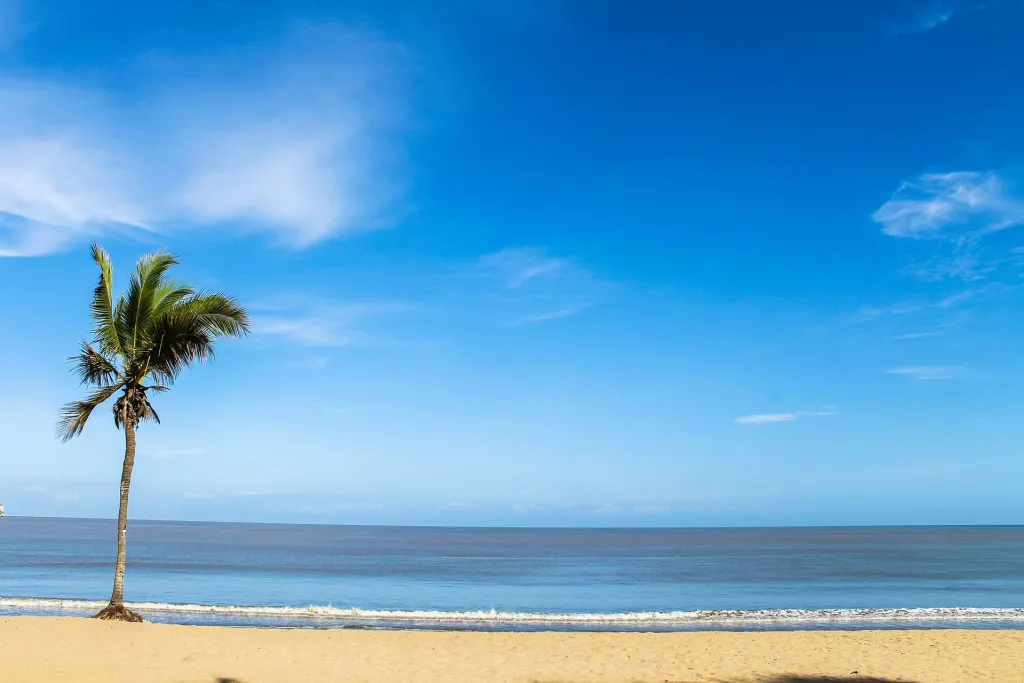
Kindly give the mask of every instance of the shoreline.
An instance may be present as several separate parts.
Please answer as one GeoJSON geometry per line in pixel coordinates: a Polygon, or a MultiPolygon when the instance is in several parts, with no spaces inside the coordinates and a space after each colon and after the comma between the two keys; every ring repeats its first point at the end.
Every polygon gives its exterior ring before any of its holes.
{"type": "MultiPolygon", "coordinates": [[[[158,616],[152,621],[185,625],[223,625],[243,627],[332,628],[378,628],[395,630],[534,631],[554,630],[573,632],[632,632],[649,630],[658,632],[797,630],[857,630],[874,629],[897,630],[925,630],[939,628],[981,629],[1024,629],[1024,608],[971,608],[967,607],[828,609],[706,610],[660,612],[596,613],[542,613],[487,610],[467,611],[362,609],[327,606],[243,606],[142,602],[127,602],[127,606],[140,613],[158,616]]],[[[106,601],[50,598],[0,597],[0,616],[88,616],[106,606],[106,601]]]]}
{"type": "Polygon", "coordinates": [[[553,632],[511,633],[417,631],[301,630],[115,623],[68,617],[0,617],[0,667],[6,683],[103,683],[113,679],[138,683],[283,683],[295,681],[343,681],[357,683],[649,683],[702,681],[795,683],[835,681],[945,683],[975,682],[1019,683],[1024,669],[1024,630],[940,630],[648,633],[575,633],[553,632]]]}

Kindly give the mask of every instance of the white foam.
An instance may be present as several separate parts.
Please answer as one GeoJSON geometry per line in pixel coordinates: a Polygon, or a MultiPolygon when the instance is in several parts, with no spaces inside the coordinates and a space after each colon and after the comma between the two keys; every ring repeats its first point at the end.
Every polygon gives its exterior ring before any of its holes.
{"type": "MultiPolygon", "coordinates": [[[[294,607],[278,606],[232,606],[139,602],[126,605],[142,613],[238,617],[271,618],[312,621],[442,624],[483,624],[641,626],[683,627],[703,623],[743,625],[803,623],[997,621],[1024,621],[1024,608],[912,608],[880,609],[832,609],[818,610],[786,609],[739,611],[700,610],[696,611],[603,613],[548,613],[480,611],[379,610],[325,606],[294,607]]],[[[0,610],[67,613],[96,611],[106,606],[107,602],[42,598],[0,598],[0,610]]]]}

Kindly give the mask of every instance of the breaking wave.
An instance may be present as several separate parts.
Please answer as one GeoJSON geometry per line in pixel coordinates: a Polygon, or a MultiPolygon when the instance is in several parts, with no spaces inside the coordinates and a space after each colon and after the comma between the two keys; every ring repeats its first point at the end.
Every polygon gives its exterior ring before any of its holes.
{"type": "MultiPolygon", "coordinates": [[[[262,623],[273,621],[323,626],[370,625],[419,628],[428,627],[442,628],[454,625],[486,627],[562,627],[614,629],[618,628],[657,627],[683,630],[704,625],[759,628],[792,625],[843,625],[897,623],[913,628],[913,624],[979,622],[1024,622],[1024,608],[905,608],[883,609],[782,609],[735,611],[704,610],[690,611],[609,613],[549,613],[481,611],[383,610],[321,606],[298,607],[278,606],[233,606],[137,602],[126,605],[145,614],[176,616],[186,619],[200,617],[207,623],[228,620],[237,623],[253,620],[262,623]]],[[[95,612],[107,605],[106,601],[95,601],[40,598],[0,598],[0,610],[9,614],[75,614],[95,612]]]]}

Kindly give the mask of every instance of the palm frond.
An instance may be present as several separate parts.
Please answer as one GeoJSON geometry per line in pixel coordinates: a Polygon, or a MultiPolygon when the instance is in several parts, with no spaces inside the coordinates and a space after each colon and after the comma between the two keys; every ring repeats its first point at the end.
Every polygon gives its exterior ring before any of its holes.
{"type": "Polygon", "coordinates": [[[101,270],[99,281],[94,291],[93,299],[90,305],[91,313],[94,323],[94,335],[103,352],[111,355],[119,353],[123,350],[123,338],[119,330],[113,299],[113,268],[108,254],[99,244],[93,243],[91,247],[92,257],[101,270]]]}
{"type": "Polygon", "coordinates": [[[100,387],[91,393],[85,400],[68,403],[60,410],[57,426],[57,436],[65,442],[78,435],[83,431],[85,425],[95,408],[110,398],[115,393],[124,386],[122,381],[114,384],[100,387]]]}
{"type": "Polygon", "coordinates": [[[83,341],[80,354],[68,359],[75,364],[73,370],[79,377],[82,385],[106,385],[119,380],[123,380],[123,376],[110,359],[92,347],[87,341],[83,341]]]}
{"type": "Polygon", "coordinates": [[[128,290],[123,298],[124,305],[118,307],[119,322],[128,335],[126,351],[134,354],[145,341],[145,337],[152,317],[156,292],[160,290],[164,275],[170,268],[178,263],[176,257],[168,252],[160,251],[140,258],[130,279],[128,290]]]}
{"type": "Polygon", "coordinates": [[[161,282],[154,294],[152,309],[149,318],[151,320],[157,320],[177,305],[183,300],[195,294],[195,290],[191,287],[177,282],[164,280],[166,281],[161,282]]]}
{"type": "Polygon", "coordinates": [[[141,419],[148,420],[154,421],[158,424],[160,424],[160,418],[148,398],[144,402],[144,410],[141,419]]]}
{"type": "Polygon", "coordinates": [[[247,335],[250,331],[251,321],[248,313],[235,298],[219,292],[200,291],[188,299],[182,302],[182,306],[192,314],[198,316],[201,326],[216,337],[239,337],[247,335]]]}
{"type": "Polygon", "coordinates": [[[235,299],[220,293],[200,292],[186,298],[166,313],[154,326],[151,349],[146,359],[148,370],[157,380],[172,383],[181,370],[197,362],[214,357],[216,338],[245,336],[249,332],[251,322],[248,314],[235,299]]]}
{"type": "Polygon", "coordinates": [[[215,339],[196,325],[194,319],[183,321],[168,316],[160,325],[156,336],[157,344],[148,357],[147,367],[149,375],[161,382],[171,385],[182,370],[196,363],[214,357],[215,339]]]}

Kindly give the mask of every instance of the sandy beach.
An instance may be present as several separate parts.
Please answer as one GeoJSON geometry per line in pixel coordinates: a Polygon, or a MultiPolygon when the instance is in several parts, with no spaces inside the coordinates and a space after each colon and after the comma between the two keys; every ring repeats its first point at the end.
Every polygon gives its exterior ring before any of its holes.
{"type": "Polygon", "coordinates": [[[106,683],[111,680],[138,683],[286,683],[338,681],[385,683],[470,683],[497,682],[552,683],[731,681],[769,681],[781,683],[825,683],[833,680],[956,683],[988,681],[1007,683],[1024,681],[1024,631],[985,631],[981,630],[733,633],[526,633],[333,631],[249,629],[99,622],[80,618],[11,617],[0,619],[0,678],[7,683],[106,683]]]}

